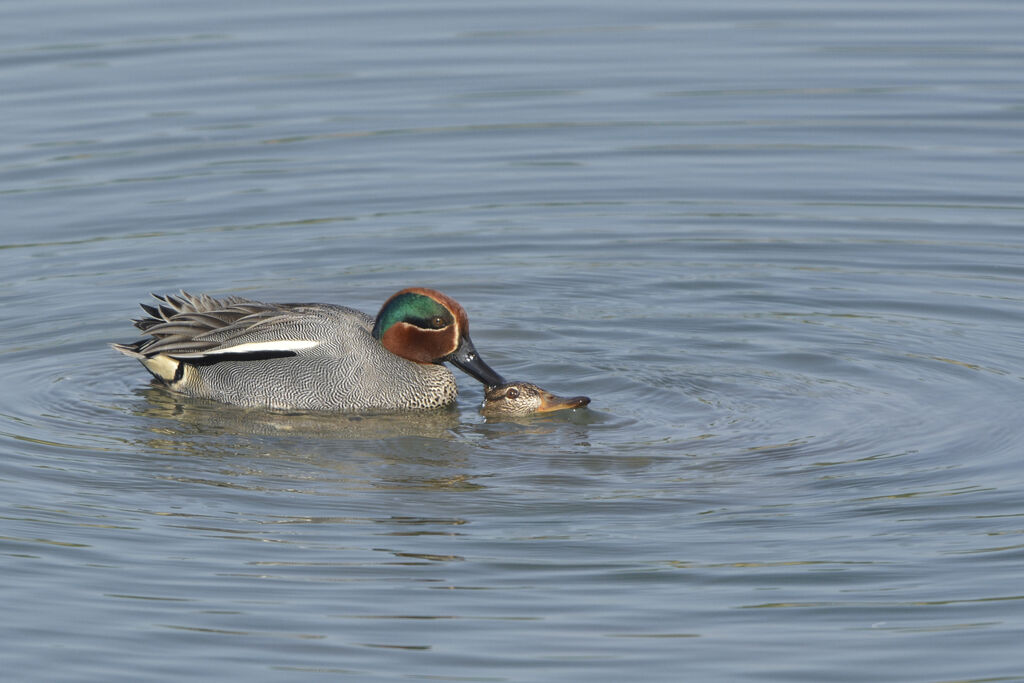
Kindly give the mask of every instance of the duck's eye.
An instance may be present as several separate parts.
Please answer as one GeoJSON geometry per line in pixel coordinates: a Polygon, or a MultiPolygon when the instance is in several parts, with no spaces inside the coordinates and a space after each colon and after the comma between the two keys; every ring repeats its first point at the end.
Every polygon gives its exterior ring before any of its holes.
{"type": "Polygon", "coordinates": [[[506,398],[513,400],[519,397],[520,393],[518,389],[514,388],[509,388],[506,393],[506,398]]]}
{"type": "Polygon", "coordinates": [[[446,325],[444,318],[441,316],[434,316],[430,321],[431,327],[434,329],[443,329],[446,325]]]}

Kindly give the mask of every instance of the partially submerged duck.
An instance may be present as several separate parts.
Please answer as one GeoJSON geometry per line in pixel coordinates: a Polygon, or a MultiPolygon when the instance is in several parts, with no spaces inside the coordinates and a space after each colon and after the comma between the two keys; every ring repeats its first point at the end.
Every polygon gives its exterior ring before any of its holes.
{"type": "Polygon", "coordinates": [[[518,417],[535,414],[576,408],[586,406],[590,401],[590,397],[580,396],[565,398],[553,394],[534,384],[526,382],[509,382],[497,386],[487,387],[480,412],[489,417],[518,417]]]}
{"type": "Polygon", "coordinates": [[[487,386],[504,385],[506,381],[480,358],[469,336],[468,316],[462,306],[439,291],[423,288],[402,289],[386,301],[375,318],[351,308],[329,304],[278,304],[255,301],[233,296],[218,299],[204,294],[154,295],[157,305],[141,304],[148,316],[134,321],[134,325],[148,336],[134,343],[112,344],[113,348],[136,359],[163,385],[180,393],[247,407],[355,412],[426,410],[451,405],[457,397],[455,377],[442,363],[450,363],[487,386]]]}

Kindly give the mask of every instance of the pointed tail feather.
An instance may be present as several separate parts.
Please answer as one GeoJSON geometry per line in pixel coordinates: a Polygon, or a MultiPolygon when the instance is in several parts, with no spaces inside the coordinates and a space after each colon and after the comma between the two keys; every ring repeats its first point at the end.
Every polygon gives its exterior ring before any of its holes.
{"type": "Polygon", "coordinates": [[[128,344],[114,343],[109,344],[110,347],[128,356],[142,360],[146,358],[145,354],[140,353],[139,349],[143,342],[142,340],[128,344]]]}

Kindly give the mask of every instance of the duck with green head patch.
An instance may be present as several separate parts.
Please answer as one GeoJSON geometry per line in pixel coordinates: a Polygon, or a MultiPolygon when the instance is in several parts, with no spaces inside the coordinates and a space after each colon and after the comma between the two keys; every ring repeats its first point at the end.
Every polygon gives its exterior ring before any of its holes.
{"type": "Polygon", "coordinates": [[[148,316],[134,322],[148,337],[132,343],[112,345],[115,349],[139,360],[159,382],[176,392],[242,406],[298,410],[328,410],[350,412],[428,410],[453,404],[457,395],[456,379],[442,363],[449,362],[487,386],[503,384],[505,380],[480,358],[470,338],[467,313],[456,301],[436,290],[410,287],[395,294],[385,302],[376,318],[351,308],[329,304],[274,304],[234,297],[216,298],[206,295],[155,295],[158,305],[141,305],[148,316]]]}

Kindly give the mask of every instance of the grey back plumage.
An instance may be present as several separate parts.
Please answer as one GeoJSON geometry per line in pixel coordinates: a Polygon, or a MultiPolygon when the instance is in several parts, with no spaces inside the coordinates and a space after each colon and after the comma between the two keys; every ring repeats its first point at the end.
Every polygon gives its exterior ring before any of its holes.
{"type": "Polygon", "coordinates": [[[135,321],[135,325],[149,336],[132,344],[113,344],[116,349],[139,360],[159,380],[178,392],[243,406],[357,412],[431,409],[447,405],[455,401],[457,390],[453,374],[442,365],[415,363],[389,352],[371,335],[374,319],[355,309],[328,304],[272,304],[235,297],[218,299],[205,295],[194,296],[183,292],[179,295],[155,296],[159,304],[142,306],[149,316],[135,321]]]}

